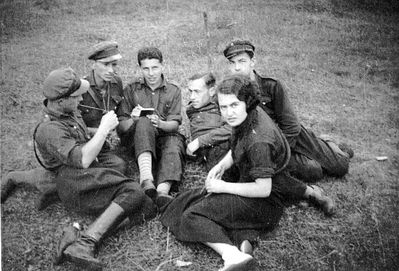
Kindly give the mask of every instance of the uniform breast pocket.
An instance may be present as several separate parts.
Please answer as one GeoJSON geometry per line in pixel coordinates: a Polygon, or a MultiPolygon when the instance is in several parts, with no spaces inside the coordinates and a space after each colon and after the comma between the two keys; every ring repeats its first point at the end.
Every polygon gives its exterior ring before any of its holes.
{"type": "Polygon", "coordinates": [[[162,112],[158,112],[164,117],[166,117],[170,112],[172,104],[170,101],[165,101],[161,104],[162,112]]]}

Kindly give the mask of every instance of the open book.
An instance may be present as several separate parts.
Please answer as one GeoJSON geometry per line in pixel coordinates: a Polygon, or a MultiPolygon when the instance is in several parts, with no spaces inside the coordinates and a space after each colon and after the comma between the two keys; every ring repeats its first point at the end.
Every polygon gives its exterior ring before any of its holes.
{"type": "Polygon", "coordinates": [[[141,110],[133,113],[130,115],[133,117],[139,117],[155,114],[155,109],[153,108],[141,108],[141,110]]]}

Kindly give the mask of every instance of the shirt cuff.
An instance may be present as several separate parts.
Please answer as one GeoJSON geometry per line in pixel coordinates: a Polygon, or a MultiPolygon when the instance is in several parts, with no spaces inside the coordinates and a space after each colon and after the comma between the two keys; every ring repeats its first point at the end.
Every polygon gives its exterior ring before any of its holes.
{"type": "Polygon", "coordinates": [[[250,170],[249,174],[252,179],[255,180],[259,178],[272,178],[275,172],[273,168],[257,167],[251,169],[250,170]]]}

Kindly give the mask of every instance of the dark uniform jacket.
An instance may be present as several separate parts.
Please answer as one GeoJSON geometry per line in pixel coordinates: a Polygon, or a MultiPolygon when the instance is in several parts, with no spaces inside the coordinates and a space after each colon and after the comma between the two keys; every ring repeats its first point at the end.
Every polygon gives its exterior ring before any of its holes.
{"type": "Polygon", "coordinates": [[[200,108],[195,108],[189,104],[186,110],[186,113],[190,121],[190,129],[192,140],[198,139],[200,147],[210,147],[221,143],[229,140],[231,133],[232,128],[223,119],[220,112],[218,104],[217,105],[215,96],[210,103],[200,108]]]}
{"type": "Polygon", "coordinates": [[[90,85],[90,90],[82,95],[83,99],[80,104],[105,110],[103,111],[83,107],[79,107],[84,121],[88,127],[98,128],[99,125],[104,112],[109,112],[107,111],[114,110],[118,115],[118,110],[121,102],[123,99],[123,86],[122,81],[120,77],[116,75],[110,81],[106,83],[104,89],[99,89],[96,85],[94,77],[94,71],[89,75],[84,78],[89,81],[90,85]]]}
{"type": "Polygon", "coordinates": [[[269,78],[262,77],[255,72],[256,81],[259,87],[260,91],[260,101],[261,99],[260,107],[275,121],[286,137],[292,149],[295,146],[297,138],[301,130],[301,126],[292,106],[290,102],[287,94],[280,82],[273,79],[269,78]]]}
{"type": "Polygon", "coordinates": [[[121,105],[121,110],[119,116],[119,120],[125,120],[131,118],[130,114],[135,107],[139,105],[145,108],[154,108],[161,119],[165,121],[177,121],[180,125],[182,120],[181,111],[181,91],[178,85],[163,78],[162,84],[157,89],[153,90],[147,85],[144,78],[139,77],[125,87],[124,92],[125,99],[123,101],[121,105]]]}

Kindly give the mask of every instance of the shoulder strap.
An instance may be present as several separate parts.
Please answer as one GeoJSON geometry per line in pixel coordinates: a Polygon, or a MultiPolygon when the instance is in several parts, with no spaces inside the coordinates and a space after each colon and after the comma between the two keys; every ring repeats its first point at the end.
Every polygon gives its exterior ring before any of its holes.
{"type": "Polygon", "coordinates": [[[38,152],[37,154],[36,141],[36,135],[38,128],[42,122],[40,122],[35,128],[33,134],[33,147],[35,156],[40,165],[44,168],[48,170],[53,170],[57,167],[48,167],[45,165],[44,164],[39,157],[38,152]]]}
{"type": "Polygon", "coordinates": [[[102,103],[94,92],[92,88],[90,87],[89,86],[88,92],[95,102],[99,108],[102,108],[102,103]]]}

